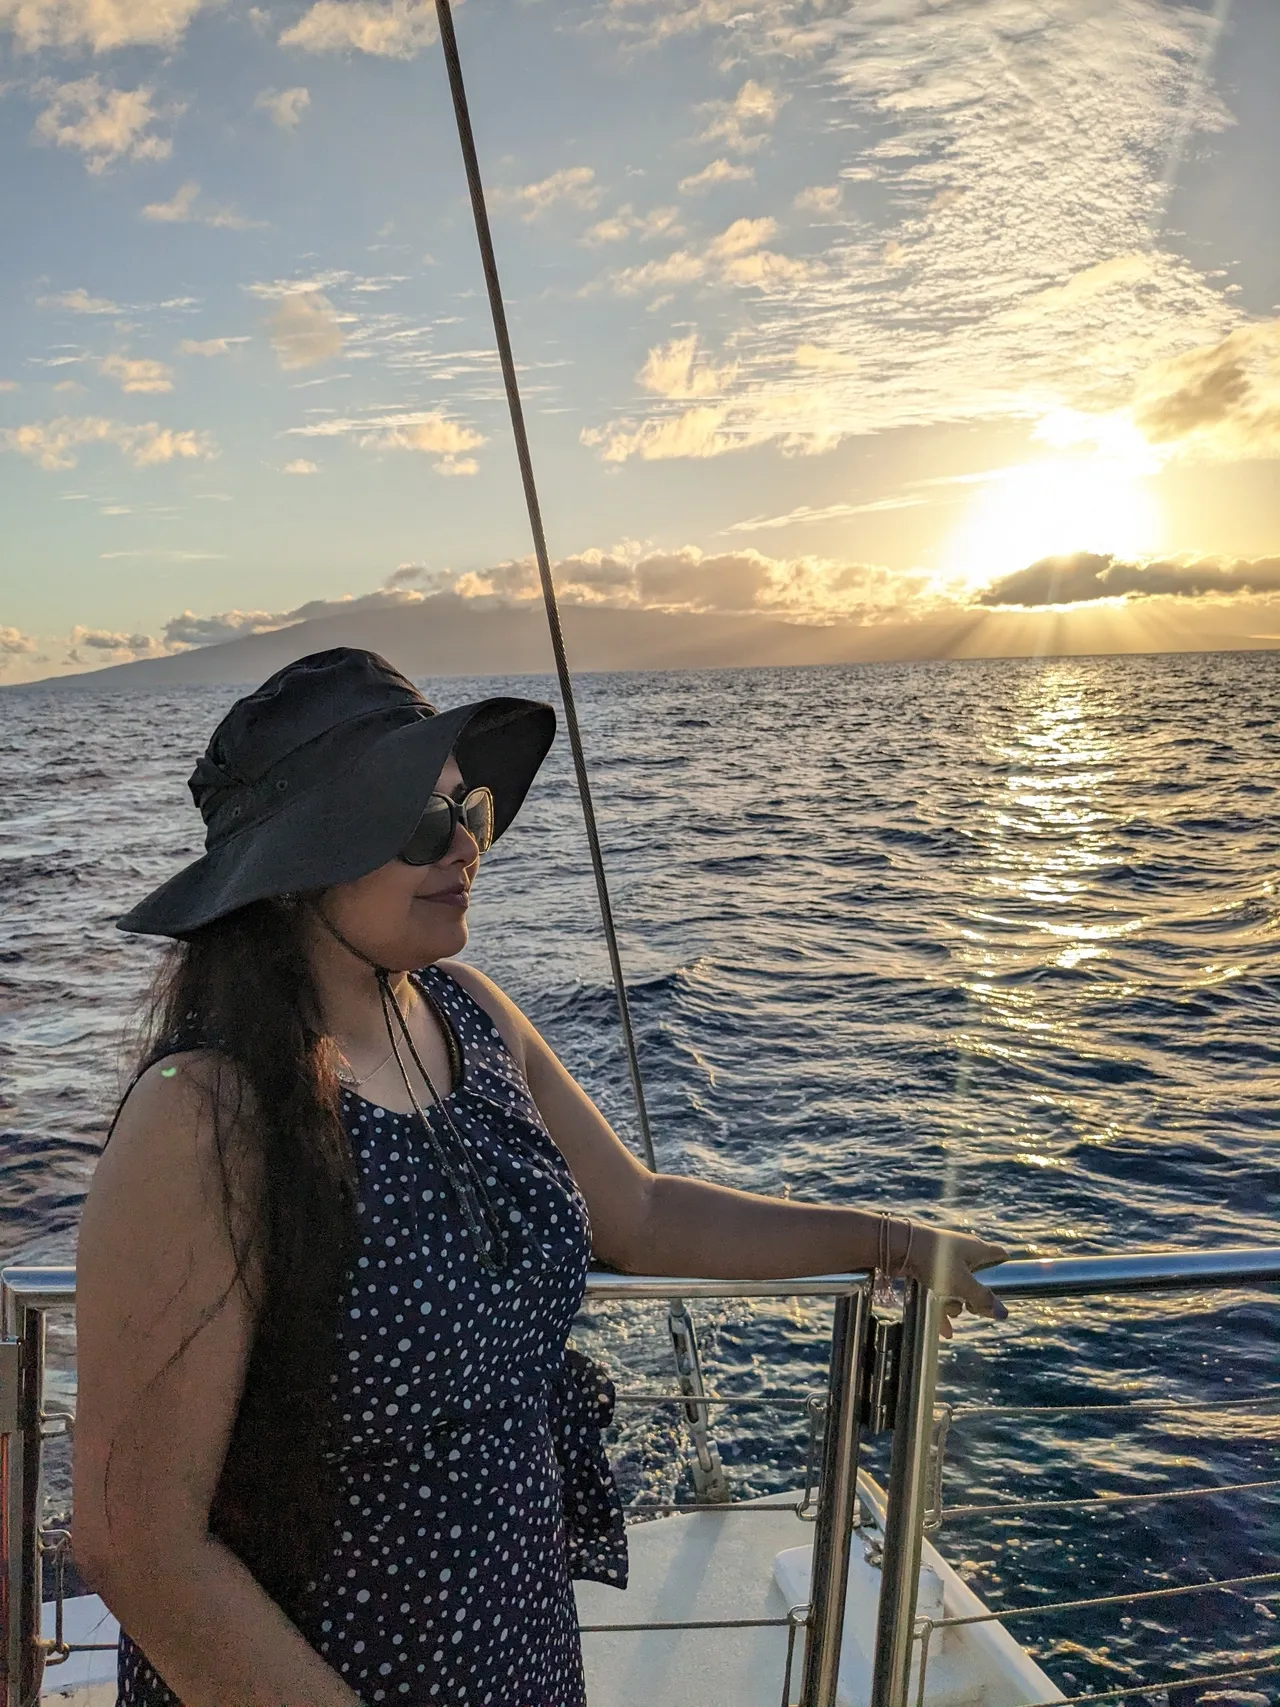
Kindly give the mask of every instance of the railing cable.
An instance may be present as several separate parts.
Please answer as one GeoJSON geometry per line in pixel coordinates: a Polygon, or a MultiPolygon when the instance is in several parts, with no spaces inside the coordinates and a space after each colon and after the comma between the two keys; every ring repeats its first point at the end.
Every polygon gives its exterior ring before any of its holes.
{"type": "Polygon", "coordinates": [[[481,258],[551,640],[614,985],[642,1142],[649,1167],[656,1172],[656,1159],[583,747],[519,388],[449,0],[436,0],[437,14],[481,258]]]}
{"type": "MultiPolygon", "coordinates": [[[[657,1172],[656,1156],[603,859],[536,482],[450,4],[450,0],[435,0],[444,54],[486,286],[567,728],[616,998],[622,1035],[645,1159],[651,1171],[657,1172]]],[[[728,1484],[707,1424],[707,1412],[696,1405],[704,1386],[694,1326],[682,1299],[675,1297],[668,1303],[668,1329],[680,1384],[690,1398],[684,1417],[694,1447],[691,1468],[696,1492],[705,1503],[728,1499],[728,1484]]]]}

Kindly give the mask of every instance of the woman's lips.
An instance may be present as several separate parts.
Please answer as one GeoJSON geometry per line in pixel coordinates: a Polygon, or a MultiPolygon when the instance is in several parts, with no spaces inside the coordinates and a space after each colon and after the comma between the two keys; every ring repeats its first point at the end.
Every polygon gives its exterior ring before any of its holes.
{"type": "Polygon", "coordinates": [[[416,897],[420,901],[448,906],[458,910],[466,910],[469,905],[469,897],[466,888],[457,888],[416,897]]]}

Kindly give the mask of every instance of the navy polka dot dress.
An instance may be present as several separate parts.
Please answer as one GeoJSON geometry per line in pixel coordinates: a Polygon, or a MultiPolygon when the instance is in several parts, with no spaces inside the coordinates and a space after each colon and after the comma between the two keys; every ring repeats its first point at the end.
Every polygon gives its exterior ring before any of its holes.
{"type": "MultiPolygon", "coordinates": [[[[333,1397],[340,1410],[336,1455],[344,1488],[329,1560],[294,1620],[306,1638],[365,1703],[403,1703],[410,1707],[585,1707],[580,1641],[571,1578],[585,1577],[626,1587],[626,1530],[600,1434],[612,1415],[614,1391],[604,1371],[565,1343],[584,1291],[591,1244],[586,1205],[534,1104],[518,1066],[485,1011],[441,968],[421,973],[420,986],[449,1024],[460,1047],[462,1077],[447,1100],[452,1121],[472,1147],[492,1199],[505,1218],[509,1258],[498,1275],[484,1269],[417,1117],[392,1113],[344,1090],[342,1114],[360,1163],[362,1252],[350,1274],[333,1397]]],[[[130,1637],[120,1633],[117,1707],[181,1707],[130,1637]]],[[[439,1109],[430,1108],[434,1131],[447,1136],[439,1109]]]]}

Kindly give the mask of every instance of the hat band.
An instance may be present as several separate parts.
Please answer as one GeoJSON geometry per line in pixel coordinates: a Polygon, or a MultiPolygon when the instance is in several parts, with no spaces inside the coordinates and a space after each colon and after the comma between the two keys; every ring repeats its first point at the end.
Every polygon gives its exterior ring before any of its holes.
{"type": "Polygon", "coordinates": [[[335,724],[304,745],[291,751],[252,782],[217,791],[205,805],[206,851],[265,821],[296,798],[332,778],[335,771],[357,761],[367,750],[372,738],[438,714],[427,703],[415,706],[382,707],[335,724]]]}

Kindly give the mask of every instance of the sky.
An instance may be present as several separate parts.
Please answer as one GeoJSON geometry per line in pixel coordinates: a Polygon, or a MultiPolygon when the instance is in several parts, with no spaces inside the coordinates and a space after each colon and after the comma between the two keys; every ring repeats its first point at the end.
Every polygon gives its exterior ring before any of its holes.
{"type": "MultiPolygon", "coordinates": [[[[456,22],[557,580],[565,600],[888,626],[974,611],[1099,609],[1121,643],[1184,643],[1227,606],[1241,635],[1280,644],[1280,103],[1280,6],[1258,0],[464,0],[456,22]]],[[[0,0],[0,680],[14,682],[171,652],[342,609],[413,603],[445,589],[479,600],[534,598],[538,590],[432,5],[413,0],[0,0]]]]}

